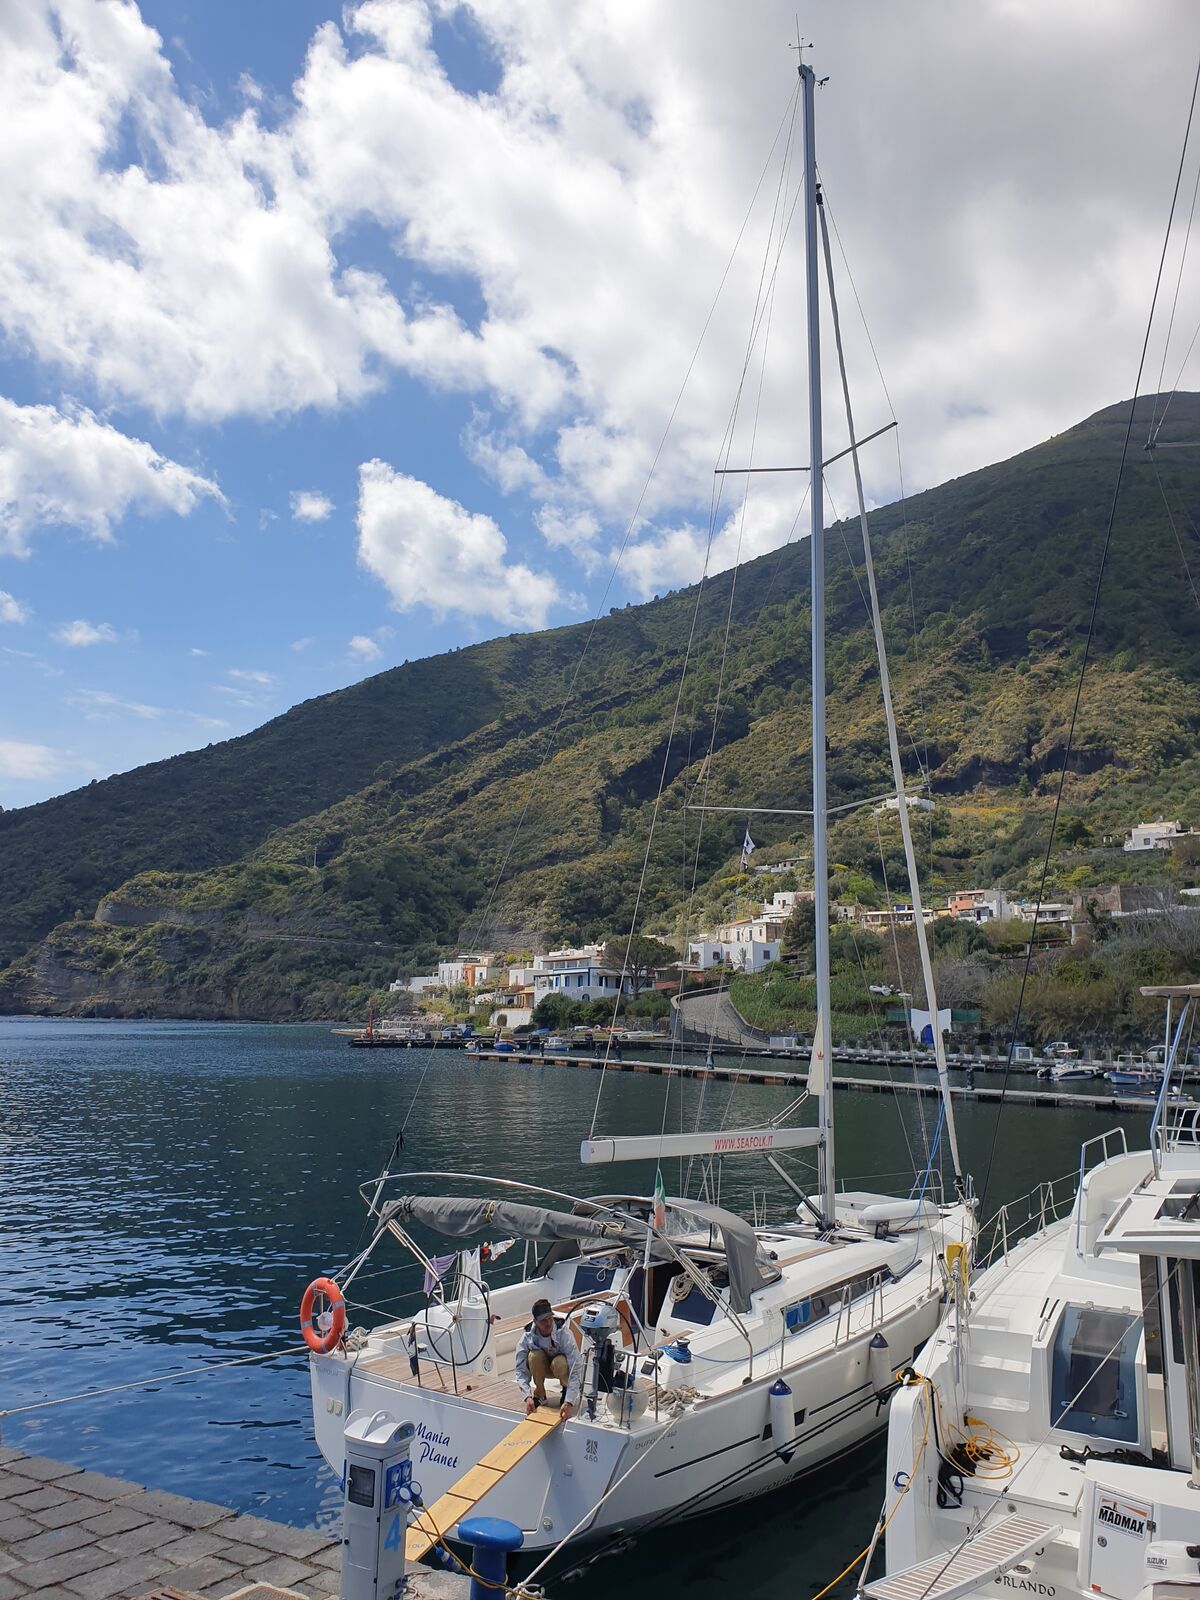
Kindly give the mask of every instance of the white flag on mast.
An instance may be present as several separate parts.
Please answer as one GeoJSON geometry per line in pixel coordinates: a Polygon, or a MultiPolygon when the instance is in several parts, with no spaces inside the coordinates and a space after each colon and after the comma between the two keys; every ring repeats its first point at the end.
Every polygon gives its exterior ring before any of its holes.
{"type": "MultiPolygon", "coordinates": [[[[910,1023],[913,1036],[916,1042],[932,1046],[934,1042],[933,1025],[933,1018],[930,1011],[913,1008],[910,1013],[910,1023]]],[[[951,1031],[952,1022],[951,1009],[942,1007],[937,1013],[937,1028],[943,1035],[951,1031]]]]}
{"type": "Polygon", "coordinates": [[[756,847],[747,828],[745,833],[741,856],[741,866],[743,869],[747,866],[750,854],[754,851],[756,847]]]}
{"type": "Polygon", "coordinates": [[[807,1082],[808,1091],[811,1095],[824,1096],[830,1093],[832,1082],[829,1063],[826,1061],[821,1042],[822,1036],[820,1012],[818,1012],[816,1029],[810,1055],[809,1072],[807,1082]]]}

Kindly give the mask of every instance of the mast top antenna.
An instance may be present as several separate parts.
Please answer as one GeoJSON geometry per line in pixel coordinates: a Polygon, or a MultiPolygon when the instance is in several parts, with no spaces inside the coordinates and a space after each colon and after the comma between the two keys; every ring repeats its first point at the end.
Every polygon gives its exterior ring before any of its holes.
{"type": "MultiPolygon", "coordinates": [[[[814,49],[814,42],[804,39],[797,29],[797,41],[788,47],[797,52],[798,71],[804,69],[803,52],[805,48],[814,49]]],[[[815,87],[822,87],[829,82],[829,76],[827,75],[815,80],[815,87]]]]}

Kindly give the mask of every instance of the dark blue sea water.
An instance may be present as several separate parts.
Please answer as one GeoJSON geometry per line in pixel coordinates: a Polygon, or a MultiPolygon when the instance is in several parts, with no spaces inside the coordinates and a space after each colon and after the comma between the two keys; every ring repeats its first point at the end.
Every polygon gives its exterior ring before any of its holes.
{"type": "MultiPolygon", "coordinates": [[[[5,1292],[0,1331],[0,1405],[4,1443],[299,1525],[333,1520],[338,1493],[312,1442],[306,1362],[298,1355],[201,1374],[200,1368],[297,1344],[297,1302],[307,1281],[353,1255],[366,1217],[357,1186],[378,1172],[407,1114],[405,1159],[411,1169],[486,1171],[584,1194],[613,1187],[613,1169],[582,1168],[577,1160],[602,1080],[594,1071],[477,1062],[456,1052],[354,1051],[325,1028],[0,1019],[0,1246],[5,1292]],[[22,1412],[21,1407],[184,1371],[189,1378],[22,1412]]],[[[660,1589],[664,1567],[703,1598],[734,1581],[750,1594],[813,1593],[867,1541],[882,1490],[879,1450],[870,1447],[851,1461],[770,1499],[647,1538],[635,1553],[603,1561],[571,1591],[660,1589]]],[[[691,1124],[702,1092],[711,1122],[752,1123],[782,1108],[786,1090],[674,1083],[652,1076],[608,1074],[604,1079],[599,1128],[638,1134],[691,1124]]],[[[1111,1126],[1112,1116],[1083,1109],[1004,1109],[988,1207],[1076,1167],[1080,1140],[1111,1126]]],[[[919,1106],[884,1096],[837,1096],[839,1174],[893,1188],[919,1140],[919,1106]]],[[[992,1144],[996,1108],[969,1104],[959,1114],[965,1164],[981,1176],[992,1144]]],[[[725,1200],[750,1205],[751,1190],[783,1193],[763,1162],[727,1163],[725,1200]]],[[[413,1285],[386,1251],[358,1290],[374,1304],[413,1285]]],[[[648,1192],[654,1174],[627,1166],[619,1183],[648,1192]]],[[[1147,1117],[1126,1117],[1131,1144],[1146,1141],[1147,1117]]]]}

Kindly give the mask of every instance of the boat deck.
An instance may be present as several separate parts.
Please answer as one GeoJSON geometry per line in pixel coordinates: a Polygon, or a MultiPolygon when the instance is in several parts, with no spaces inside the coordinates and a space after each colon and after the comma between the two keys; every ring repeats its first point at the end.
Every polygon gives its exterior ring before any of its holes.
{"type": "MultiPolygon", "coordinates": [[[[421,1364],[421,1381],[412,1376],[407,1355],[388,1355],[360,1363],[358,1370],[375,1378],[433,1395],[456,1393],[452,1369],[424,1360],[421,1364]]],[[[522,1414],[525,1406],[512,1373],[498,1375],[459,1372],[457,1383],[457,1394],[485,1405],[522,1414]]],[[[547,1389],[552,1397],[557,1394],[557,1383],[552,1379],[547,1389]]]]}

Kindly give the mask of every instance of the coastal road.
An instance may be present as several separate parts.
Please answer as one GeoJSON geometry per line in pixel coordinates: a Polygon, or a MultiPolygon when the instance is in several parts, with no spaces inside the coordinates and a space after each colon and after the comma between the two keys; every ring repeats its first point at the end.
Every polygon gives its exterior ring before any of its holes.
{"type": "Polygon", "coordinates": [[[744,1046],[763,1046],[764,1036],[747,1028],[726,992],[708,992],[681,996],[678,1001],[678,1009],[682,1026],[691,1038],[744,1046]]]}

